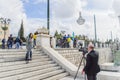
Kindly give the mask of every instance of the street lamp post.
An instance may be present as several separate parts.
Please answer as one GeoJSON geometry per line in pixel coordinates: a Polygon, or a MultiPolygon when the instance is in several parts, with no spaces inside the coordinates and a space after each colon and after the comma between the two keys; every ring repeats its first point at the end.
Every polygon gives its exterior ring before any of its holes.
{"type": "Polygon", "coordinates": [[[0,18],[1,26],[1,27],[4,32],[4,40],[6,35],[6,30],[8,29],[7,24],[8,26],[11,20],[6,18],[0,18]]]}
{"type": "Polygon", "coordinates": [[[48,4],[50,4],[49,0],[47,0],[47,23],[48,35],[50,32],[50,26],[49,28],[50,24],[50,5],[48,4]]]}
{"type": "Polygon", "coordinates": [[[97,35],[96,26],[96,18],[94,14],[94,25],[95,37],[94,44],[96,48],[97,44],[96,46],[97,39],[97,35]]]}

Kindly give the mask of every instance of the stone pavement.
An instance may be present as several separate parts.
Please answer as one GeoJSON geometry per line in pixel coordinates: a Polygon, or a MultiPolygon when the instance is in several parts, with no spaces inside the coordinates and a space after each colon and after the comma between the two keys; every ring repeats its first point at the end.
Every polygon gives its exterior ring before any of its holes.
{"type": "MultiPolygon", "coordinates": [[[[74,78],[74,77],[69,76],[61,79],[59,80],[74,80],[74,78]]],[[[83,79],[79,78],[76,78],[75,80],[85,80],[82,78],[83,79]]]]}

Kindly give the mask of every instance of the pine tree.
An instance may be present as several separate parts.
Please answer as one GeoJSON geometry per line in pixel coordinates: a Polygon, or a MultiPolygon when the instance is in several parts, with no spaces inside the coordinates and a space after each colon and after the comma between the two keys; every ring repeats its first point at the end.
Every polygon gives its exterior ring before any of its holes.
{"type": "Polygon", "coordinates": [[[58,36],[58,32],[57,29],[54,35],[56,38],[58,36]]]}
{"type": "Polygon", "coordinates": [[[23,20],[22,20],[20,29],[18,33],[18,35],[20,38],[21,39],[24,41],[25,41],[24,34],[24,29],[23,24],[23,20]]]}

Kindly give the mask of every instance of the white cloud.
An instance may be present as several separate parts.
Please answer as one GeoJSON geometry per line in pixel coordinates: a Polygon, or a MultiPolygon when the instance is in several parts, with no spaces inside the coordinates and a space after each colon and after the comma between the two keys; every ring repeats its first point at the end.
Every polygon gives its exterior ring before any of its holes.
{"type": "Polygon", "coordinates": [[[81,0],[81,5],[82,7],[86,7],[88,4],[87,0],[81,0]]]}
{"type": "MultiPolygon", "coordinates": [[[[46,22],[47,24],[46,19],[33,18],[27,20],[27,23],[26,27],[27,25],[26,30],[26,34],[30,33],[30,32],[33,33],[39,28],[44,27],[46,27],[46,22]]],[[[26,35],[26,36],[27,36],[28,35],[26,35]]]]}
{"type": "Polygon", "coordinates": [[[63,19],[70,18],[76,15],[76,13],[78,13],[81,9],[81,5],[79,4],[81,4],[80,0],[72,1],[74,0],[55,0],[53,1],[54,3],[55,4],[51,3],[51,7],[53,15],[55,18],[59,18],[63,19]]]}
{"type": "Polygon", "coordinates": [[[120,0],[114,0],[113,4],[113,8],[117,16],[119,16],[120,14],[120,0]]]}
{"type": "MultiPolygon", "coordinates": [[[[62,0],[60,1],[56,1],[56,3],[57,4],[53,5],[52,9],[53,13],[52,20],[55,20],[56,22],[57,23],[53,23],[51,27],[52,32],[56,30],[54,29],[61,30],[65,30],[66,32],[67,33],[72,34],[72,32],[75,32],[75,34],[83,34],[88,35],[88,36],[93,38],[94,36],[94,32],[93,21],[93,17],[92,19],[93,12],[84,10],[81,9],[81,7],[85,7],[87,4],[88,3],[84,0],[81,2],[77,0],[78,1],[69,0],[71,1],[66,0],[62,0]],[[86,18],[86,21],[84,25],[78,25],[76,21],[78,18],[80,9],[81,10],[82,10],[82,14],[83,18],[86,18]],[[80,5],[82,4],[85,6],[80,5]],[[56,25],[53,25],[54,24],[56,25]]],[[[101,14],[101,13],[104,14],[104,11],[103,13],[101,12],[102,13],[97,12],[96,10],[97,14],[101,14]]]]}
{"type": "Polygon", "coordinates": [[[9,0],[11,1],[5,0],[0,0],[0,17],[9,18],[11,19],[10,28],[10,33],[14,34],[12,35],[17,35],[18,31],[20,27],[21,19],[26,19],[26,14],[24,13],[23,4],[20,0],[9,0]]]}
{"type": "Polygon", "coordinates": [[[91,6],[91,10],[92,8],[102,10],[107,10],[112,7],[113,0],[88,0],[88,4],[90,8],[91,6]]]}
{"type": "MultiPolygon", "coordinates": [[[[113,0],[81,0],[82,1],[78,0],[74,1],[75,0],[52,0],[51,2],[50,0],[51,12],[52,16],[50,20],[51,22],[50,29],[52,36],[56,30],[60,31],[62,30],[66,31],[66,33],[72,34],[72,32],[75,32],[75,34],[84,34],[90,37],[90,38],[94,38],[94,20],[93,16],[95,13],[96,17],[97,37],[101,40],[110,39],[110,34],[111,30],[113,32],[113,36],[115,39],[116,35],[118,35],[120,34],[119,31],[120,31],[119,27],[118,20],[114,15],[114,13],[112,7],[113,0]],[[83,19],[84,17],[86,21],[84,25],[78,25],[76,21],[78,19],[79,15],[79,11],[83,11],[82,12],[83,19]],[[93,6],[90,6],[91,5],[93,6]],[[87,9],[88,8],[90,9],[87,9]]],[[[44,19],[43,25],[47,24],[46,23],[44,19]]],[[[43,0],[39,0],[37,1],[41,1],[43,0]]],[[[119,10],[118,8],[117,10],[119,10]]]]}
{"type": "MultiPolygon", "coordinates": [[[[112,9],[111,10],[112,2],[114,1],[110,0],[80,0],[50,0],[51,14],[52,15],[50,21],[50,29],[52,36],[56,30],[60,31],[61,30],[67,31],[65,32],[68,33],[72,34],[72,32],[75,32],[75,34],[83,34],[87,35],[91,38],[94,38],[94,28],[93,15],[96,14],[97,30],[98,39],[99,37],[101,41],[102,40],[109,38],[110,38],[110,31],[113,31],[113,36],[119,35],[120,30],[119,27],[118,20],[114,15],[114,13],[112,9]],[[76,21],[78,19],[79,15],[79,11],[82,11],[82,15],[85,20],[86,20],[84,25],[78,25],[76,21]],[[92,3],[94,7],[88,6],[92,3]],[[88,8],[90,9],[87,9],[88,8]]],[[[16,35],[20,27],[21,19],[24,19],[24,24],[25,32],[26,36],[29,32],[32,32],[36,30],[38,28],[44,26],[46,27],[46,19],[40,19],[34,18],[28,19],[26,14],[25,14],[23,5],[22,1],[27,2],[29,2],[29,0],[12,0],[8,2],[8,0],[0,0],[0,11],[1,9],[0,16],[11,18],[10,19],[12,20],[11,25],[11,33],[16,35]],[[6,6],[5,4],[6,2],[6,6]]],[[[113,9],[118,13],[117,11],[119,10],[120,12],[119,6],[118,8],[116,7],[120,5],[113,5],[113,9]]],[[[35,3],[38,4],[46,1],[48,0],[36,0],[35,3]]],[[[114,4],[119,4],[116,2],[114,2],[114,4]]]]}
{"type": "MultiPolygon", "coordinates": [[[[115,26],[120,26],[118,25],[118,21],[117,19],[114,15],[114,13],[112,7],[113,0],[89,0],[88,1],[87,3],[87,0],[81,0],[81,2],[77,3],[79,2],[75,1],[77,2],[73,1],[70,0],[69,2],[66,0],[62,0],[60,1],[56,1],[56,4],[52,6],[53,16],[51,17],[55,17],[52,19],[56,20],[57,23],[59,23],[59,26],[58,24],[54,26],[56,26],[59,28],[52,28],[55,29],[59,29],[63,30],[62,29],[66,30],[66,32],[72,34],[72,32],[75,32],[77,34],[84,34],[89,36],[90,38],[94,38],[94,23],[93,19],[94,20],[93,16],[94,14],[96,15],[97,29],[97,34],[99,39],[101,40],[110,39],[111,36],[110,35],[111,30],[114,33],[113,36],[115,39],[115,36],[120,34],[117,30],[119,29],[120,30],[118,27],[116,30],[115,26]],[[82,11],[82,15],[84,19],[85,17],[86,21],[84,25],[78,25],[76,22],[76,21],[78,17],[78,12],[80,11],[80,7],[79,8],[79,10],[77,6],[80,6],[83,8],[81,9],[82,11]],[[90,6],[91,3],[94,6],[90,6]],[[66,29],[62,28],[65,27],[66,27],[66,29]],[[76,4],[74,7],[74,3],[76,4]],[[88,3],[89,1],[91,2],[89,3],[88,3]],[[73,3],[73,5],[70,4],[73,3]],[[90,7],[89,8],[89,9],[86,8],[90,7]]],[[[52,27],[55,25],[51,26],[52,27]]]]}

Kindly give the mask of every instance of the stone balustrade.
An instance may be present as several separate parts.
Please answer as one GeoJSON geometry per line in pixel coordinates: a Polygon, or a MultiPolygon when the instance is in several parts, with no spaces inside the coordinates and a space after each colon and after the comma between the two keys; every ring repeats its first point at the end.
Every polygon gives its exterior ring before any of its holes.
{"type": "Polygon", "coordinates": [[[80,52],[76,49],[70,48],[72,49],[66,48],[63,49],[63,48],[59,49],[54,49],[56,50],[64,57],[68,60],[73,64],[77,66],[78,66],[82,58],[82,52],[80,52]]]}
{"type": "MultiPolygon", "coordinates": [[[[61,48],[57,49],[54,50],[57,50],[59,53],[60,54],[72,63],[77,66],[78,66],[82,58],[82,52],[80,52],[76,49],[71,48],[73,49],[68,48],[64,49],[66,48],[61,48]]],[[[98,49],[94,49],[99,52],[99,64],[107,63],[108,61],[108,63],[113,61],[113,58],[110,48],[96,48],[98,49]]],[[[82,62],[82,64],[83,64],[83,63],[82,62]]]]}

